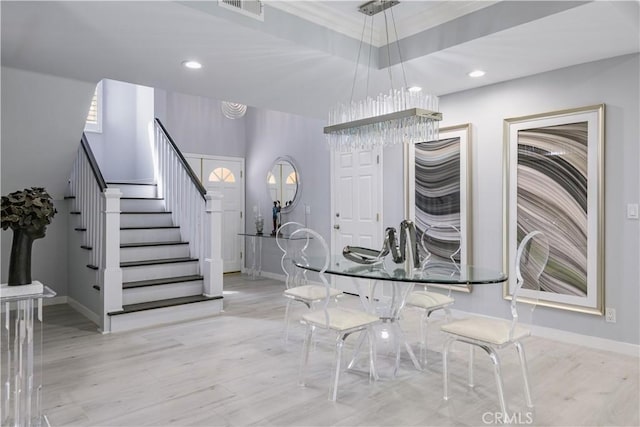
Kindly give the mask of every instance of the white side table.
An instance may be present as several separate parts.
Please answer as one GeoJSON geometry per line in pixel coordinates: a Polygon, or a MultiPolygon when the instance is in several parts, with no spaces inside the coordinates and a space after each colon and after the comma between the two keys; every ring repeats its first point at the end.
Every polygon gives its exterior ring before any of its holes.
{"type": "Polygon", "coordinates": [[[0,285],[0,379],[1,383],[0,398],[0,425],[20,427],[49,425],[48,421],[42,413],[42,332],[43,328],[42,299],[57,295],[54,291],[35,280],[32,285],[14,286],[0,285]]]}

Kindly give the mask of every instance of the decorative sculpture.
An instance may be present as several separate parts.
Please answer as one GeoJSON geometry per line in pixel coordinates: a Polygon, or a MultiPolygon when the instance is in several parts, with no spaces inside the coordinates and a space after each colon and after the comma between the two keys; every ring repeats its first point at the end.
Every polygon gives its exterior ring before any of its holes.
{"type": "Polygon", "coordinates": [[[53,216],[57,213],[50,196],[43,187],[33,187],[11,193],[1,198],[1,224],[3,231],[9,228],[13,229],[13,236],[8,275],[8,286],[26,285],[31,283],[31,253],[33,240],[45,237],[46,226],[51,223],[53,216]]]}
{"type": "Polygon", "coordinates": [[[272,213],[273,229],[271,235],[276,235],[276,233],[281,224],[280,225],[279,217],[281,210],[281,204],[279,200],[273,202],[272,213]]]}
{"type": "Polygon", "coordinates": [[[391,253],[393,260],[396,264],[400,264],[409,261],[412,267],[419,268],[420,262],[416,239],[416,229],[414,223],[409,220],[403,220],[400,224],[399,243],[395,227],[388,227],[385,231],[385,239],[382,248],[377,251],[373,249],[353,246],[346,246],[343,250],[343,257],[360,264],[376,264],[382,262],[385,256],[391,253]]]}

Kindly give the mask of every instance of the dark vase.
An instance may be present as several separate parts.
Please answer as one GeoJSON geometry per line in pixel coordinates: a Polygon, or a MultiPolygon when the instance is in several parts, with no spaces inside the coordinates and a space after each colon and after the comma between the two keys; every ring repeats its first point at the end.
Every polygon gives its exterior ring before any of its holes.
{"type": "Polygon", "coordinates": [[[31,276],[31,260],[32,246],[34,239],[34,234],[24,229],[13,229],[13,238],[11,250],[8,277],[8,286],[26,285],[32,283],[31,276]]]}

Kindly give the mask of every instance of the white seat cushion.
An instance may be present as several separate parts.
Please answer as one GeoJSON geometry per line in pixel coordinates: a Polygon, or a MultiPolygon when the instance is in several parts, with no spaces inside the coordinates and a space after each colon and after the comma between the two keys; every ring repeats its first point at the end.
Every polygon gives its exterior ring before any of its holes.
{"type": "MultiPolygon", "coordinates": [[[[305,285],[303,286],[299,286],[288,289],[284,293],[285,297],[286,296],[292,297],[296,299],[300,299],[310,301],[315,301],[325,299],[327,294],[327,289],[325,286],[313,285],[305,285]]],[[[333,288],[329,288],[330,297],[334,297],[342,294],[342,291],[333,288]]]]}
{"type": "MultiPolygon", "coordinates": [[[[496,345],[501,345],[509,342],[509,333],[512,322],[499,320],[480,318],[475,317],[471,318],[452,322],[446,324],[441,327],[442,331],[455,335],[496,345]]],[[[530,330],[520,326],[517,324],[512,339],[517,340],[530,335],[530,330]]]]}
{"type": "MultiPolygon", "coordinates": [[[[340,308],[327,308],[329,315],[329,323],[328,328],[338,331],[345,331],[351,329],[355,329],[370,324],[376,323],[380,321],[378,317],[362,311],[340,308]]],[[[321,327],[327,327],[326,322],[325,310],[318,310],[303,315],[302,318],[305,322],[321,327]]]]}
{"type": "Polygon", "coordinates": [[[454,299],[441,293],[424,291],[417,291],[412,293],[407,297],[406,305],[413,306],[421,308],[428,310],[441,307],[452,304],[454,301],[454,299]]]}

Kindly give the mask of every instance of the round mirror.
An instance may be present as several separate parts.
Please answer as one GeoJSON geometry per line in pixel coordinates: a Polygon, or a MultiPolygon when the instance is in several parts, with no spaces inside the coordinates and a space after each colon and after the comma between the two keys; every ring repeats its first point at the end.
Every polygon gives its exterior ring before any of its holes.
{"type": "Polygon", "coordinates": [[[281,212],[290,212],[295,205],[299,197],[301,190],[300,176],[297,169],[294,165],[293,161],[289,156],[276,158],[272,167],[267,174],[267,186],[271,201],[278,204],[281,212]]]}

